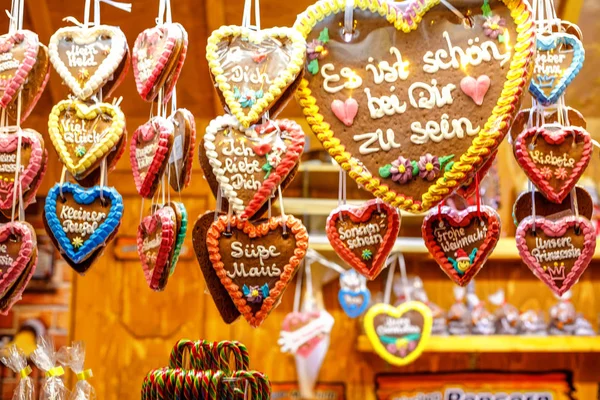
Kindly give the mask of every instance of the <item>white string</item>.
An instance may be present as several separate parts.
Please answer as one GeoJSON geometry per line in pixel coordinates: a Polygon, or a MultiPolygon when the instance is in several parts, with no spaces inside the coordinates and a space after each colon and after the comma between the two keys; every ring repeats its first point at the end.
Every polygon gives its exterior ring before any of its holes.
{"type": "Polygon", "coordinates": [[[384,304],[390,304],[391,299],[391,295],[396,262],[399,255],[393,255],[386,261],[389,266],[385,289],[384,294],[384,298],[383,300],[384,304]]]}
{"type": "Polygon", "coordinates": [[[64,198],[62,190],[62,188],[65,182],[66,178],[67,169],[63,166],[61,174],[61,176],[59,184],[59,191],[61,199],[64,198]]]}
{"type": "Polygon", "coordinates": [[[314,299],[314,295],[312,279],[312,265],[309,261],[304,263],[305,267],[305,276],[306,276],[305,280],[306,292],[305,301],[308,299],[311,303],[314,299]]]}
{"type": "Polygon", "coordinates": [[[405,299],[407,301],[411,301],[411,298],[409,288],[407,275],[406,268],[405,259],[402,253],[399,253],[397,257],[398,257],[398,263],[400,268],[401,278],[402,283],[404,291],[405,299]]]}
{"type": "Polygon", "coordinates": [[[446,0],[440,0],[441,5],[442,4],[455,14],[455,15],[461,19],[461,20],[466,21],[467,19],[461,12],[446,0]]]}
{"type": "MultiPolygon", "coordinates": [[[[132,9],[132,3],[121,3],[116,1],[110,0],[94,0],[94,25],[99,27],[100,23],[100,3],[104,3],[119,9],[123,11],[131,13],[132,9]]],[[[88,1],[86,0],[86,6],[88,1]]]]}
{"type": "Polygon", "coordinates": [[[280,186],[278,186],[279,206],[281,213],[283,232],[285,235],[287,227],[286,223],[287,219],[287,218],[285,214],[283,202],[283,199],[280,186]]]}
{"type": "MultiPolygon", "coordinates": [[[[303,279],[304,268],[300,267],[298,271],[297,275],[293,307],[293,312],[297,313],[299,311],[300,305],[301,295],[301,291],[303,279]]],[[[303,265],[304,263],[306,261],[303,261],[303,265]]]]}
{"type": "Polygon", "coordinates": [[[106,157],[102,159],[100,166],[100,197],[102,202],[104,202],[104,198],[103,193],[105,185],[106,187],[107,181],[106,183],[107,177],[107,164],[106,157]]]}
{"type": "Polygon", "coordinates": [[[252,0],[245,0],[244,7],[242,22],[242,27],[243,27],[255,30],[261,30],[260,13],[260,0],[255,0],[254,8],[255,18],[255,25],[251,24],[252,0]]]}
{"type": "Polygon", "coordinates": [[[352,38],[354,30],[354,20],[353,16],[354,6],[354,0],[346,0],[344,15],[344,27],[343,34],[345,42],[349,42],[352,38]]]}
{"type": "Polygon", "coordinates": [[[579,216],[578,203],[577,198],[576,187],[574,187],[571,192],[571,204],[572,210],[574,213],[576,217],[576,220],[579,220],[579,216]]]}
{"type": "Polygon", "coordinates": [[[317,262],[325,267],[333,270],[340,274],[347,272],[344,268],[337,264],[328,260],[315,250],[310,248],[309,248],[306,253],[305,257],[313,262],[317,262]]]}
{"type": "Polygon", "coordinates": [[[157,25],[161,25],[165,23],[172,23],[172,19],[171,8],[170,0],[160,0],[158,17],[156,20],[157,25]]]}

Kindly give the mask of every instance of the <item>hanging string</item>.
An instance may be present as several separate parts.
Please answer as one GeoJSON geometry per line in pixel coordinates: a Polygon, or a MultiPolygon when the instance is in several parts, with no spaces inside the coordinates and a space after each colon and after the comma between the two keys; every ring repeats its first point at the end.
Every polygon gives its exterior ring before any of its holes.
{"type": "Polygon", "coordinates": [[[67,171],[66,167],[63,166],[61,174],[61,176],[59,184],[59,192],[61,199],[64,199],[62,188],[65,182],[66,178],[67,171]]]}
{"type": "Polygon", "coordinates": [[[172,23],[172,19],[171,8],[170,0],[160,0],[159,4],[159,8],[158,17],[156,20],[156,25],[161,25],[165,23],[172,23]]]}
{"type": "Polygon", "coordinates": [[[478,217],[481,218],[481,197],[480,188],[479,175],[477,172],[475,175],[476,191],[476,195],[477,211],[478,217]]]}
{"type": "Polygon", "coordinates": [[[342,205],[346,205],[347,201],[346,194],[346,175],[344,170],[340,168],[339,173],[338,194],[338,207],[342,205]]]}
{"type": "MultiPolygon", "coordinates": [[[[301,266],[298,271],[296,280],[296,284],[294,297],[293,310],[295,313],[299,312],[301,296],[301,291],[303,279],[304,268],[301,266]]],[[[303,259],[302,264],[306,263],[303,259]]]]}
{"type": "Polygon", "coordinates": [[[441,5],[442,4],[451,11],[459,18],[470,26],[470,23],[467,17],[463,14],[448,1],[446,0],[440,0],[441,5]]]}
{"type": "Polygon", "coordinates": [[[303,311],[313,311],[315,302],[312,278],[312,263],[305,261],[304,265],[305,273],[305,300],[303,306],[307,306],[305,307],[309,309],[303,309],[303,311]]]}
{"type": "Polygon", "coordinates": [[[347,272],[344,268],[339,265],[335,263],[330,261],[315,250],[310,248],[307,250],[305,258],[311,260],[311,262],[317,262],[325,267],[333,270],[340,274],[347,272]]]}
{"type": "Polygon", "coordinates": [[[397,256],[399,267],[400,267],[401,279],[404,291],[406,302],[411,301],[411,295],[409,289],[408,279],[406,269],[405,259],[402,253],[399,253],[397,256]]]}
{"type": "Polygon", "coordinates": [[[287,218],[285,214],[283,202],[283,199],[280,186],[278,186],[277,191],[278,189],[279,202],[279,206],[281,214],[283,232],[284,235],[288,234],[287,233],[287,228],[286,221],[287,223],[287,218]]]}
{"type": "Polygon", "coordinates": [[[216,222],[218,218],[222,208],[222,193],[220,185],[217,188],[216,205],[214,217],[214,222],[216,222]]]}
{"type": "Polygon", "coordinates": [[[532,182],[530,180],[528,184],[529,185],[529,189],[531,193],[532,211],[532,218],[533,220],[532,231],[535,237],[536,229],[536,212],[535,193],[535,189],[532,182]]]}
{"type": "Polygon", "coordinates": [[[343,37],[346,42],[350,42],[352,38],[354,31],[354,20],[353,16],[354,6],[354,0],[346,0],[345,8],[344,13],[344,22],[343,37]]]}
{"type": "Polygon", "coordinates": [[[391,295],[393,283],[393,279],[395,270],[395,266],[398,258],[397,254],[390,256],[387,262],[389,266],[388,273],[386,280],[386,284],[384,294],[383,302],[386,304],[390,304],[391,300],[391,295]]]}
{"type": "Polygon", "coordinates": [[[255,20],[255,25],[251,24],[252,0],[245,0],[244,7],[242,22],[242,27],[255,30],[257,31],[261,29],[260,12],[260,0],[255,0],[254,8],[255,20]]]}

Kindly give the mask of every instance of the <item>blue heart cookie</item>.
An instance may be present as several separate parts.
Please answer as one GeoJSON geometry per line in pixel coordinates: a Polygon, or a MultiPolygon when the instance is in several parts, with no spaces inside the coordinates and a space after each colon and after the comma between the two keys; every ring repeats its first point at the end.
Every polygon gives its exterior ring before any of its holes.
{"type": "Polygon", "coordinates": [[[59,251],[67,258],[76,264],[83,262],[114,235],[120,224],[123,213],[123,203],[121,195],[113,188],[96,186],[86,189],[72,183],[63,183],[61,197],[61,185],[57,184],[50,189],[47,196],[44,211],[49,235],[53,236],[59,246],[59,251]],[[111,204],[107,215],[103,210],[101,196],[111,204]],[[101,205],[99,210],[91,210],[86,207],[96,202],[101,205]],[[76,207],[67,204],[67,197],[73,202],[76,207]],[[69,234],[76,237],[69,238],[69,234]]]}
{"type": "Polygon", "coordinates": [[[547,35],[541,35],[537,37],[537,54],[535,59],[534,72],[530,84],[529,90],[536,100],[544,106],[555,104],[564,93],[567,87],[578,74],[582,67],[585,57],[585,51],[582,43],[576,36],[565,33],[554,33],[547,35]],[[572,48],[573,54],[573,59],[570,65],[566,69],[562,70],[562,63],[564,60],[565,54],[556,50],[562,45],[566,45],[572,48]],[[551,52],[546,54],[540,52],[551,52]]]}
{"type": "Polygon", "coordinates": [[[354,291],[347,289],[340,289],[338,295],[338,299],[342,308],[347,315],[351,318],[355,318],[361,315],[367,308],[369,304],[371,295],[370,296],[370,291],[366,288],[359,291],[354,291]]]}

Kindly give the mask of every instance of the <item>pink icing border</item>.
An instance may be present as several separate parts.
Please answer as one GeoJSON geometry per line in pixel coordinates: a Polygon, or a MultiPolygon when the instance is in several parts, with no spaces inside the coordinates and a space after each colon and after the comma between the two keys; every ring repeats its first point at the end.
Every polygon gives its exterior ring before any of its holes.
{"type": "Polygon", "coordinates": [[[48,67],[42,84],[39,88],[38,91],[27,109],[22,110],[21,121],[19,122],[23,123],[29,116],[37,104],[41,97],[46,87],[49,80],[50,74],[50,62],[48,62],[48,67]]]}
{"type": "Polygon", "coordinates": [[[516,232],[516,246],[524,262],[534,274],[537,277],[543,282],[556,294],[561,295],[571,288],[578,280],[588,266],[594,254],[596,245],[596,234],[595,229],[590,221],[582,217],[569,216],[555,221],[549,220],[543,217],[526,217],[519,225],[516,232]],[[542,229],[545,234],[552,237],[558,237],[564,234],[568,228],[579,225],[584,235],[584,246],[582,250],[582,254],[576,262],[564,281],[561,289],[545,274],[543,268],[531,254],[526,242],[526,235],[528,231],[532,229],[535,222],[536,229],[542,229]]]}
{"type": "MultiPolygon", "coordinates": [[[[17,258],[13,263],[0,278],[0,293],[4,293],[19,277],[31,260],[33,254],[34,246],[33,234],[29,226],[20,222],[16,221],[0,225],[0,244],[8,240],[13,232],[22,237],[22,244],[17,258]]],[[[26,285],[22,285],[24,290],[26,285]]],[[[13,296],[13,298],[18,298],[18,296],[13,296]]],[[[11,306],[14,302],[10,304],[11,306]]]]}
{"type": "Polygon", "coordinates": [[[169,256],[175,243],[175,234],[174,211],[169,207],[165,207],[158,210],[152,215],[145,217],[138,228],[137,237],[137,248],[145,278],[149,286],[153,290],[157,290],[161,289],[159,286],[161,275],[168,270],[167,265],[169,261],[169,256]],[[145,254],[142,249],[145,233],[153,233],[158,227],[160,221],[161,231],[161,244],[158,251],[156,263],[154,268],[151,272],[145,258],[145,254]]]}
{"type": "Polygon", "coordinates": [[[37,34],[27,30],[20,30],[11,35],[3,35],[2,38],[7,41],[11,41],[14,46],[15,42],[15,36],[19,35],[23,35],[23,40],[26,47],[24,58],[19,67],[15,72],[14,76],[10,79],[6,89],[3,95],[0,99],[0,106],[4,108],[11,102],[22,86],[33,67],[37,59],[37,54],[39,50],[39,43],[37,34]]]}

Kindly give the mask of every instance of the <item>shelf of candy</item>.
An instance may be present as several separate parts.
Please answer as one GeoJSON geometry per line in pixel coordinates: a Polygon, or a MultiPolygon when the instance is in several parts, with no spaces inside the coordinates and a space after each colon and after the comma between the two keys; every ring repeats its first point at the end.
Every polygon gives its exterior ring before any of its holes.
{"type": "Polygon", "coordinates": [[[271,394],[271,386],[267,376],[257,371],[250,371],[249,366],[250,362],[247,349],[241,342],[215,342],[182,340],[175,344],[170,356],[168,367],[155,369],[149,372],[144,379],[141,392],[141,399],[171,398],[186,399],[209,399],[213,400],[241,398],[258,399],[269,399],[271,394]]]}
{"type": "Polygon", "coordinates": [[[32,370],[28,363],[27,357],[23,351],[14,344],[3,347],[0,357],[0,362],[14,372],[19,377],[19,381],[15,388],[12,399],[15,400],[34,400],[34,384],[33,380],[30,376],[32,370]]]}

